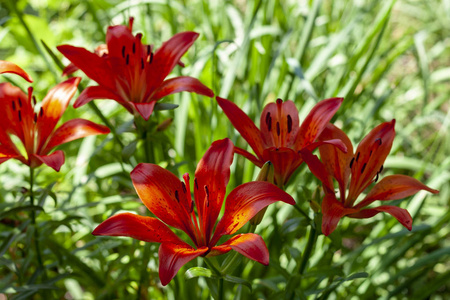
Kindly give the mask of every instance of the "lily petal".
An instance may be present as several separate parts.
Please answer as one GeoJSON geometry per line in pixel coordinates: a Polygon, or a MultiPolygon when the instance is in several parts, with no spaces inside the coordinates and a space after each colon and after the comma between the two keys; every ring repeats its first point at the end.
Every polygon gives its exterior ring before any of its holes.
{"type": "Polygon", "coordinates": [[[108,51],[108,55],[112,57],[118,57],[123,58],[127,54],[132,55],[132,47],[136,47],[136,45],[132,46],[135,41],[135,37],[133,35],[130,27],[123,25],[114,25],[116,26],[111,26],[107,27],[106,40],[108,51]]]}
{"type": "Polygon", "coordinates": [[[301,125],[297,135],[295,147],[296,150],[300,150],[306,146],[314,142],[321,133],[327,124],[331,119],[339,108],[344,98],[331,98],[320,101],[316,104],[307,116],[301,125]]]}
{"type": "Polygon", "coordinates": [[[243,226],[261,210],[274,202],[281,201],[293,205],[295,204],[294,198],[271,183],[258,181],[243,184],[234,189],[228,196],[226,201],[224,215],[217,225],[211,244],[215,244],[221,236],[233,234],[243,226]]]}
{"type": "Polygon", "coordinates": [[[390,122],[384,122],[376,127],[361,141],[356,150],[355,159],[351,169],[352,179],[350,183],[348,198],[352,204],[357,198],[371,183],[376,174],[379,173],[384,162],[391,149],[395,134],[395,119],[390,122]]]}
{"type": "Polygon", "coordinates": [[[325,192],[328,193],[334,194],[334,186],[331,177],[327,171],[324,164],[319,160],[317,156],[312,154],[309,150],[305,149],[300,151],[303,160],[308,166],[308,167],[315,177],[319,179],[322,182],[325,192]]]}
{"type": "Polygon", "coordinates": [[[78,97],[73,106],[76,108],[80,107],[95,99],[110,99],[115,100],[123,105],[122,102],[124,102],[120,96],[111,90],[102,86],[90,86],[86,88],[82,91],[82,92],[78,97]]]}
{"type": "Polygon", "coordinates": [[[322,232],[327,236],[333,232],[336,228],[341,218],[346,215],[358,212],[358,209],[349,208],[345,208],[336,198],[334,194],[327,193],[324,198],[322,202],[322,211],[323,215],[322,222],[322,232]]]}
{"type": "Polygon", "coordinates": [[[32,78],[21,68],[15,64],[7,61],[0,60],[0,74],[5,73],[12,73],[20,76],[29,82],[33,82],[32,78]]]}
{"type": "Polygon", "coordinates": [[[389,206],[381,206],[373,208],[361,210],[360,212],[348,215],[348,217],[353,218],[369,218],[374,216],[380,212],[386,212],[390,214],[394,217],[405,227],[410,231],[412,230],[412,218],[408,211],[405,209],[394,206],[389,206]]]}
{"type": "Polygon", "coordinates": [[[377,200],[396,200],[405,198],[415,194],[421,190],[425,190],[435,194],[439,193],[439,190],[432,189],[422,183],[414,178],[404,175],[391,175],[384,178],[372,188],[363,201],[354,207],[361,208],[367,206],[373,202],[377,200]]]}
{"type": "Polygon", "coordinates": [[[186,195],[183,191],[182,185],[179,179],[170,172],[154,164],[140,163],[135,168],[130,175],[134,186],[139,197],[148,209],[157,217],[166,224],[184,231],[195,241],[195,237],[189,213],[185,210],[186,195]]]}
{"type": "Polygon", "coordinates": [[[125,236],[147,242],[152,242],[161,243],[165,242],[178,243],[182,243],[178,236],[174,233],[163,223],[159,220],[155,218],[142,216],[130,213],[120,213],[109,218],[98,225],[92,233],[93,235],[112,236],[125,236]]]}
{"type": "Polygon", "coordinates": [[[101,85],[113,88],[115,87],[115,83],[112,79],[111,73],[111,69],[105,59],[101,58],[97,54],[90,52],[85,49],[80,47],[76,47],[68,45],[61,45],[56,48],[68,59],[77,67],[83,71],[87,76],[101,85]]]}
{"type": "Polygon", "coordinates": [[[230,175],[230,167],[233,160],[233,156],[234,146],[230,139],[225,139],[216,141],[212,143],[210,147],[199,162],[195,174],[195,180],[194,197],[196,202],[197,210],[204,234],[209,239],[214,225],[221,210],[226,191],[226,187],[228,183],[230,175]]]}
{"type": "Polygon", "coordinates": [[[283,185],[287,183],[289,179],[292,174],[303,161],[301,156],[297,152],[290,148],[283,147],[279,148],[272,147],[263,150],[263,159],[265,162],[269,161],[273,163],[274,169],[275,179],[277,183],[283,185]]]}
{"type": "Polygon", "coordinates": [[[63,151],[59,150],[56,151],[49,155],[41,155],[33,154],[33,156],[39,160],[41,162],[52,168],[56,171],[59,172],[61,167],[64,163],[65,159],[63,151]]]}
{"type": "MultiPolygon", "coordinates": [[[[182,32],[176,34],[171,38],[167,41],[163,43],[161,47],[155,52],[154,58],[152,64],[152,68],[148,69],[152,72],[154,86],[159,86],[164,79],[173,69],[177,65],[181,58],[191,46],[195,41],[198,38],[199,34],[195,32],[182,32]]],[[[152,90],[155,88],[151,88],[148,90],[152,90]]]]}
{"type": "Polygon", "coordinates": [[[247,142],[253,150],[258,158],[262,158],[263,152],[263,142],[260,130],[256,127],[254,123],[237,105],[230,101],[226,99],[220,97],[216,97],[217,102],[229,119],[232,124],[241,135],[247,142]]]}
{"type": "Polygon", "coordinates": [[[198,249],[195,249],[185,243],[161,243],[158,254],[159,258],[159,274],[161,282],[163,286],[167,285],[175,276],[181,267],[190,261],[203,254],[208,251],[208,247],[202,247],[198,249]]]}
{"type": "Polygon", "coordinates": [[[71,141],[77,139],[92,135],[107,134],[111,131],[107,126],[100,125],[84,119],[73,119],[68,121],[59,127],[52,135],[48,143],[42,151],[42,153],[45,153],[57,146],[71,141]]]}
{"type": "Polygon", "coordinates": [[[156,103],[156,101],[151,101],[153,102],[145,103],[136,103],[130,102],[130,104],[134,106],[136,112],[137,112],[147,121],[152,113],[155,105],[156,103]]]}
{"type": "Polygon", "coordinates": [[[234,149],[234,151],[235,153],[243,156],[259,167],[262,167],[264,163],[258,158],[252,154],[245,150],[241,148],[235,146],[234,149]]]}
{"type": "Polygon", "coordinates": [[[258,262],[264,265],[269,265],[269,253],[266,245],[262,237],[256,234],[252,233],[245,234],[241,234],[234,236],[220,246],[228,246],[246,257],[250,259],[258,262]]]}
{"type": "Polygon", "coordinates": [[[276,148],[285,147],[292,148],[296,141],[295,142],[299,128],[299,122],[298,111],[293,101],[288,100],[284,102],[280,99],[277,99],[276,103],[270,103],[265,106],[260,119],[260,131],[266,147],[278,147],[276,148]]]}
{"type": "Polygon", "coordinates": [[[328,123],[319,137],[319,141],[334,140],[339,140],[343,143],[347,150],[346,152],[336,149],[336,147],[332,145],[323,145],[319,147],[320,156],[326,168],[328,173],[338,181],[341,197],[345,203],[345,194],[350,174],[350,164],[353,157],[353,147],[351,142],[347,135],[343,131],[332,124],[328,123]]]}
{"type": "Polygon", "coordinates": [[[2,144],[1,146],[0,144],[0,164],[12,158],[15,158],[21,156],[21,154],[17,151],[13,149],[12,149],[8,146],[2,144]]]}
{"type": "Polygon", "coordinates": [[[70,63],[70,64],[66,66],[63,70],[62,77],[64,77],[72,74],[78,70],[80,69],[77,67],[72,63],[70,63]]]}
{"type": "Polygon", "coordinates": [[[78,85],[81,79],[80,77],[73,77],[59,84],[50,90],[43,100],[40,112],[37,118],[38,144],[38,149],[42,148],[46,142],[48,137],[53,131],[55,127],[68,105],[71,99],[75,93],[78,85]]]}
{"type": "Polygon", "coordinates": [[[176,93],[182,92],[183,91],[192,92],[209,97],[214,97],[213,91],[200,82],[198,79],[191,77],[185,76],[177,77],[163,81],[161,85],[156,89],[151,97],[153,100],[157,100],[169,95],[176,93]]]}

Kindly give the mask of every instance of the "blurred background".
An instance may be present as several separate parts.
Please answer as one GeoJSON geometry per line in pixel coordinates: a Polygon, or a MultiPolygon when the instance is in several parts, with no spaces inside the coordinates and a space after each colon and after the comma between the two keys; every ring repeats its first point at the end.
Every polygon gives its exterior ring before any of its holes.
{"type": "MultiPolygon", "coordinates": [[[[366,220],[343,219],[335,233],[327,237],[320,235],[305,275],[291,275],[307,241],[308,220],[291,207],[272,205],[256,232],[264,237],[271,255],[270,267],[263,267],[245,259],[233,274],[244,282],[226,282],[229,299],[375,299],[450,299],[450,239],[449,235],[450,163],[450,0],[338,1],[261,0],[237,1],[164,0],[122,1],[1,0],[0,5],[0,59],[16,63],[31,75],[36,97],[40,102],[51,87],[64,80],[61,69],[69,63],[56,49],[58,45],[69,44],[92,50],[104,42],[108,25],[128,24],[129,17],[134,17],[133,33],[142,32],[144,43],[159,46],[177,32],[196,31],[201,35],[183,58],[184,68],[176,67],[173,74],[197,77],[218,95],[233,101],[258,123],[264,105],[278,98],[295,101],[302,121],[315,103],[329,97],[344,97],[344,102],[332,121],[347,132],[355,146],[374,126],[396,118],[396,138],[382,174],[407,174],[440,191],[437,196],[421,192],[405,200],[393,202],[409,210],[414,220],[412,233],[408,231],[389,215],[380,215],[366,220]]],[[[37,271],[32,245],[33,233],[27,229],[29,213],[19,208],[27,204],[28,168],[11,159],[0,166],[0,299],[149,299],[210,299],[206,279],[184,275],[186,270],[198,264],[194,261],[184,267],[167,287],[161,287],[158,277],[157,243],[153,245],[144,284],[140,283],[143,243],[129,238],[99,238],[91,235],[93,228],[108,217],[120,211],[131,211],[146,215],[146,209],[134,192],[129,173],[142,155],[142,144],[137,141],[132,116],[113,100],[95,100],[96,104],[118,133],[125,147],[121,147],[110,135],[84,138],[59,147],[66,152],[66,162],[59,173],[41,166],[36,175],[40,204],[45,209],[37,217],[46,276],[37,271]]],[[[172,123],[166,130],[156,132],[151,138],[154,144],[153,161],[180,176],[185,172],[194,173],[197,162],[214,140],[230,137],[237,146],[247,147],[214,100],[193,94],[183,93],[166,97],[162,102],[178,104],[178,109],[155,112],[150,118],[157,124],[171,118],[172,123]]],[[[320,184],[303,165],[290,180],[287,190],[303,210],[313,214],[309,204],[320,184]]],[[[235,156],[228,190],[255,178],[259,169],[240,156],[235,156]]],[[[101,120],[89,105],[76,109],[69,107],[62,119],[84,118],[102,124],[101,120]]],[[[0,82],[10,81],[26,90],[28,83],[13,75],[3,75],[0,82]]],[[[95,84],[79,71],[83,86],[95,84]]]]}

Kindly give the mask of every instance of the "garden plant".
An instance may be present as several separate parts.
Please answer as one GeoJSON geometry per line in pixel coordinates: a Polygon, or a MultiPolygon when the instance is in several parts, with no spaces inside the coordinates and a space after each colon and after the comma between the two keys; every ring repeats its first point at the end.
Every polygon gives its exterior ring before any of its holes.
{"type": "Polygon", "coordinates": [[[450,5],[449,1],[369,0],[339,1],[313,0],[183,1],[179,0],[9,1],[0,1],[0,299],[448,299],[450,295],[450,111],[450,5]]]}

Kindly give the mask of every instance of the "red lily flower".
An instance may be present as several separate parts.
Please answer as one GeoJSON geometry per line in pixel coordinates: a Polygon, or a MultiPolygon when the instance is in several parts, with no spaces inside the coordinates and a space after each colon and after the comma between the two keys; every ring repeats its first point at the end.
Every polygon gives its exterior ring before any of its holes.
{"type": "Polygon", "coordinates": [[[278,185],[282,185],[286,184],[293,172],[300,166],[303,161],[299,151],[306,148],[312,150],[323,144],[332,144],[345,151],[345,145],[340,141],[335,139],[331,140],[316,142],[316,139],[341,105],[343,98],[332,98],[323,100],[316,104],[300,126],[299,123],[298,111],[293,102],[289,100],[284,102],[280,99],[277,99],[276,103],[270,103],[266,105],[261,115],[260,122],[260,130],[255,126],[253,122],[239,107],[229,100],[218,97],[215,97],[218,103],[233,125],[236,129],[248,143],[255,153],[256,157],[243,149],[235,147],[235,152],[242,155],[259,167],[269,160],[273,163],[275,172],[275,179],[278,185]]]}
{"type": "Polygon", "coordinates": [[[183,91],[193,92],[202,95],[213,97],[214,93],[197,79],[186,76],[182,76],[164,80],[178,63],[181,57],[197,39],[198,34],[194,32],[183,32],[177,34],[167,41],[154,54],[150,45],[143,45],[141,39],[143,34],[139,33],[133,36],[132,31],[133,18],[130,18],[130,26],[121,25],[108,27],[106,36],[107,54],[100,56],[85,49],[68,45],[62,45],[57,47],[59,51],[90,78],[100,85],[86,88],[80,95],[74,104],[76,108],[85,104],[94,99],[111,99],[116,101],[127,109],[131,114],[140,114],[144,119],[148,120],[157,101],[166,96],[183,91]]]}
{"type": "Polygon", "coordinates": [[[18,66],[13,63],[6,61],[0,60],[0,74],[5,73],[13,73],[20,76],[29,82],[33,82],[32,78],[22,69],[18,66]]]}
{"type": "Polygon", "coordinates": [[[233,144],[228,138],[214,142],[198,164],[194,181],[194,201],[191,197],[191,190],[188,173],[184,174],[184,183],[180,181],[175,175],[157,165],[141,163],[131,172],[131,178],[138,195],[146,206],[157,218],[140,216],[129,213],[122,213],[109,218],[98,226],[94,231],[93,235],[127,236],[144,241],[161,243],[159,250],[159,271],[161,283],[166,286],[184,264],[199,256],[213,256],[227,253],[232,249],[251,259],[266,265],[269,263],[268,249],[260,236],[252,233],[240,234],[232,237],[221,245],[215,246],[223,235],[231,235],[238,230],[263,208],[277,201],[281,201],[291,204],[295,204],[292,197],[275,186],[267,182],[249,182],[238,187],[229,194],[225,206],[224,215],[214,228],[223,203],[230,174],[230,168],[233,158],[233,144]],[[190,238],[194,247],[183,241],[169,229],[168,225],[184,231],[190,238]]]}
{"type": "Polygon", "coordinates": [[[377,200],[398,200],[412,195],[421,190],[425,190],[435,194],[439,191],[430,188],[411,177],[403,175],[391,175],[384,178],[374,186],[359,203],[355,205],[357,198],[368,186],[377,181],[383,168],[383,164],[390,151],[395,135],[395,120],[381,124],[375,128],[361,141],[356,150],[356,154],[353,153],[353,147],[350,140],[344,132],[332,124],[328,124],[320,136],[318,140],[339,139],[343,141],[347,148],[347,153],[343,153],[328,145],[324,145],[319,149],[322,162],[308,151],[302,151],[303,156],[314,175],[322,181],[326,194],[322,203],[323,220],[322,225],[322,231],[326,236],[334,231],[340,219],[345,216],[352,218],[370,218],[381,212],[386,212],[392,215],[404,226],[410,231],[412,228],[412,218],[407,210],[396,206],[384,205],[372,208],[364,208],[377,200]],[[336,198],[333,185],[332,177],[338,182],[340,199],[336,198]],[[348,195],[345,194],[348,186],[348,195]]]}
{"type": "Polygon", "coordinates": [[[68,121],[55,130],[56,125],[67,107],[77,88],[80,78],[74,77],[59,84],[51,90],[43,100],[39,109],[36,108],[36,100],[32,93],[32,88],[28,88],[28,95],[9,83],[0,83],[0,104],[2,108],[0,112],[0,163],[14,157],[33,168],[39,166],[43,163],[58,171],[64,162],[64,155],[61,149],[49,154],[52,149],[59,145],[85,136],[110,133],[108,128],[83,119],[75,119],[68,121]],[[20,152],[11,139],[10,135],[16,135],[21,141],[26,151],[26,155],[20,152]]]}

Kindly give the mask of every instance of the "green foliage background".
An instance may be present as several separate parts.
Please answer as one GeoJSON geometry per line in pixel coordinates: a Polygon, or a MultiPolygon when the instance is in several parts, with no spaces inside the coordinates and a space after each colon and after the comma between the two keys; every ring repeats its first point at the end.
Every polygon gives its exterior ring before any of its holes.
{"type": "MultiPolygon", "coordinates": [[[[397,135],[391,153],[386,162],[384,174],[407,174],[440,191],[436,196],[421,192],[397,204],[409,210],[415,222],[410,233],[387,214],[364,220],[343,219],[336,232],[327,237],[320,234],[305,276],[296,274],[311,222],[291,207],[273,205],[256,231],[264,237],[271,255],[270,267],[263,267],[244,258],[232,275],[243,279],[226,281],[227,298],[234,299],[348,299],[426,299],[448,299],[450,295],[449,181],[450,177],[450,0],[416,1],[412,0],[386,1],[355,0],[351,1],[257,1],[180,1],[170,0],[118,1],[2,0],[0,4],[0,59],[17,63],[33,77],[36,97],[41,100],[50,88],[63,80],[60,67],[45,48],[43,41],[65,66],[68,62],[55,50],[58,44],[71,44],[92,50],[104,42],[107,25],[127,24],[130,16],[135,17],[134,32],[144,32],[143,41],[158,46],[176,32],[191,30],[200,33],[200,37],[182,60],[187,66],[174,72],[197,77],[218,95],[234,101],[258,123],[263,106],[277,98],[293,100],[299,109],[301,121],[319,99],[338,96],[346,98],[334,120],[356,144],[377,124],[395,118],[397,135]]],[[[66,154],[66,162],[59,173],[45,167],[38,168],[37,180],[39,200],[45,211],[38,214],[39,238],[46,268],[45,275],[39,272],[32,246],[33,232],[27,206],[28,168],[13,160],[0,165],[0,292],[13,299],[126,299],[138,296],[139,282],[143,280],[142,299],[210,299],[209,279],[185,276],[185,270],[203,263],[200,259],[185,266],[169,286],[162,288],[158,278],[157,245],[152,245],[148,274],[142,273],[143,243],[127,238],[97,238],[90,234],[97,224],[119,211],[134,211],[144,215],[147,211],[134,192],[129,175],[132,166],[122,162],[125,154],[112,135],[85,138],[60,147],[66,154]]],[[[240,147],[247,147],[212,98],[183,93],[167,97],[163,102],[179,104],[176,110],[157,112],[151,117],[157,123],[172,117],[173,122],[167,131],[154,133],[152,159],[176,174],[194,173],[197,163],[213,140],[229,137],[240,147]]],[[[136,138],[131,115],[113,101],[96,100],[96,104],[116,129],[125,145],[133,144],[136,138]]],[[[308,205],[320,183],[302,166],[287,188],[302,209],[314,216],[308,205]]],[[[241,157],[235,156],[229,189],[255,178],[258,170],[241,157]]],[[[62,120],[80,117],[103,123],[88,105],[75,110],[70,106],[62,120]]],[[[24,81],[10,75],[0,78],[26,88],[24,81]]],[[[143,145],[138,142],[135,157],[142,157],[143,145]]],[[[93,83],[79,72],[85,86],[93,83]]]]}

